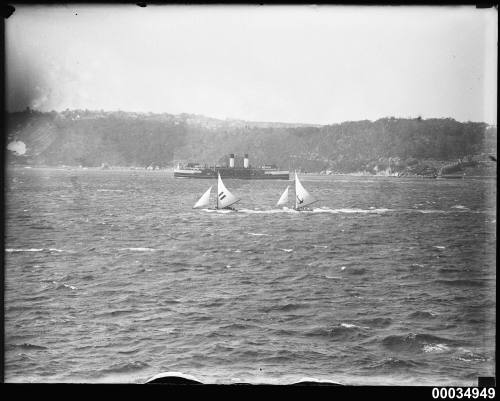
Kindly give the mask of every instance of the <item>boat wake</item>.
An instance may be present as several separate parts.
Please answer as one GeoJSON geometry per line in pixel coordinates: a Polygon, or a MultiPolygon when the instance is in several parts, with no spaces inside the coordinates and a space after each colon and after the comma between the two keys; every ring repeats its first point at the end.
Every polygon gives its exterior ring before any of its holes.
{"type": "Polygon", "coordinates": [[[323,208],[315,208],[311,211],[314,213],[332,213],[336,214],[341,213],[354,213],[373,214],[377,214],[389,212],[395,210],[383,208],[378,209],[372,208],[374,209],[370,209],[348,208],[337,209],[323,208]]]}
{"type": "Polygon", "coordinates": [[[126,251],[139,252],[152,252],[156,251],[156,249],[143,247],[130,247],[128,248],[119,248],[118,250],[126,251]]]}
{"type": "Polygon", "coordinates": [[[63,250],[55,248],[6,248],[5,251],[9,253],[20,252],[54,252],[58,253],[65,252],[65,250],[63,250]]]}
{"type": "Polygon", "coordinates": [[[483,211],[470,211],[469,209],[453,208],[450,210],[424,209],[400,209],[378,208],[370,208],[366,209],[356,208],[340,208],[334,209],[326,207],[298,210],[292,208],[284,207],[280,209],[271,209],[265,210],[244,208],[235,210],[219,209],[201,209],[201,211],[211,213],[226,214],[230,213],[247,214],[317,214],[321,213],[332,214],[371,214],[378,215],[388,213],[411,213],[434,214],[448,214],[457,212],[486,213],[483,211]]]}
{"type": "Polygon", "coordinates": [[[202,209],[200,210],[206,212],[210,213],[225,214],[234,212],[233,210],[223,209],[202,209]]]}
{"type": "MultiPolygon", "coordinates": [[[[349,208],[333,209],[325,207],[319,208],[315,208],[308,210],[297,210],[290,208],[284,207],[281,209],[271,209],[267,210],[251,209],[239,209],[234,211],[238,213],[249,214],[315,214],[322,213],[341,214],[339,213],[352,214],[358,213],[365,214],[378,214],[397,211],[396,210],[383,208],[377,209],[369,209],[349,208]]],[[[233,212],[232,210],[218,209],[200,209],[203,211],[210,213],[216,213],[225,214],[233,212]]]]}

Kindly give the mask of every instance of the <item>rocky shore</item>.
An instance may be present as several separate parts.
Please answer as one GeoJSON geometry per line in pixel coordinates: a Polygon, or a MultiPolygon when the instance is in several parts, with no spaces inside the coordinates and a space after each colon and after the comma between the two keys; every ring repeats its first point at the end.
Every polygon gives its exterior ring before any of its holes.
{"type": "MultiPolygon", "coordinates": [[[[397,157],[393,158],[380,158],[375,161],[367,162],[362,170],[353,173],[357,175],[373,175],[384,176],[407,177],[415,177],[415,176],[428,178],[468,176],[497,176],[497,167],[496,156],[491,155],[484,153],[476,155],[470,155],[455,161],[426,159],[420,160],[413,158],[403,160],[397,157]]],[[[346,171],[324,170],[319,173],[323,175],[340,174],[345,174],[346,171]]]]}

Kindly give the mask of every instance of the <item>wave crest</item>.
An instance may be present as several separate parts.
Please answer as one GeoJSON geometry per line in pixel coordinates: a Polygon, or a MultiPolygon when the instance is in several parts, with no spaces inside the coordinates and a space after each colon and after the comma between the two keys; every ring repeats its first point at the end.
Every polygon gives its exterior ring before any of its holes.
{"type": "Polygon", "coordinates": [[[404,336],[402,335],[393,335],[385,337],[382,341],[383,346],[393,351],[402,352],[432,352],[438,350],[442,351],[446,349],[447,351],[450,346],[458,345],[459,341],[444,338],[427,334],[416,334],[410,333],[404,336]]]}

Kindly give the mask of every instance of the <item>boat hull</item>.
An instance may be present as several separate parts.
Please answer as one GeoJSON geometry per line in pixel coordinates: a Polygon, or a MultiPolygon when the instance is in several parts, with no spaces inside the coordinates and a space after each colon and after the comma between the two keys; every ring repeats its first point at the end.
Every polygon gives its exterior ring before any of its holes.
{"type": "Polygon", "coordinates": [[[186,178],[209,179],[216,179],[219,172],[221,178],[232,179],[263,180],[289,180],[289,171],[270,170],[246,168],[204,168],[202,169],[174,169],[174,178],[186,178]]]}
{"type": "Polygon", "coordinates": [[[463,179],[466,177],[463,175],[442,175],[437,177],[439,179],[463,179]]]}

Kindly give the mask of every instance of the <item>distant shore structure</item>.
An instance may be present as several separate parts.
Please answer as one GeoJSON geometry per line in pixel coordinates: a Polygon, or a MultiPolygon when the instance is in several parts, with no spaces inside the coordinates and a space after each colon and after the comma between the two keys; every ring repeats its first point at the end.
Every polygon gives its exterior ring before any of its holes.
{"type": "Polygon", "coordinates": [[[274,164],[265,165],[258,167],[254,167],[250,165],[248,154],[244,154],[243,165],[236,165],[235,160],[235,154],[229,154],[229,162],[224,165],[220,165],[208,166],[193,162],[188,163],[185,165],[178,164],[174,171],[174,178],[187,178],[216,179],[220,173],[221,178],[244,179],[266,179],[289,180],[289,171],[280,169],[274,164]]]}

